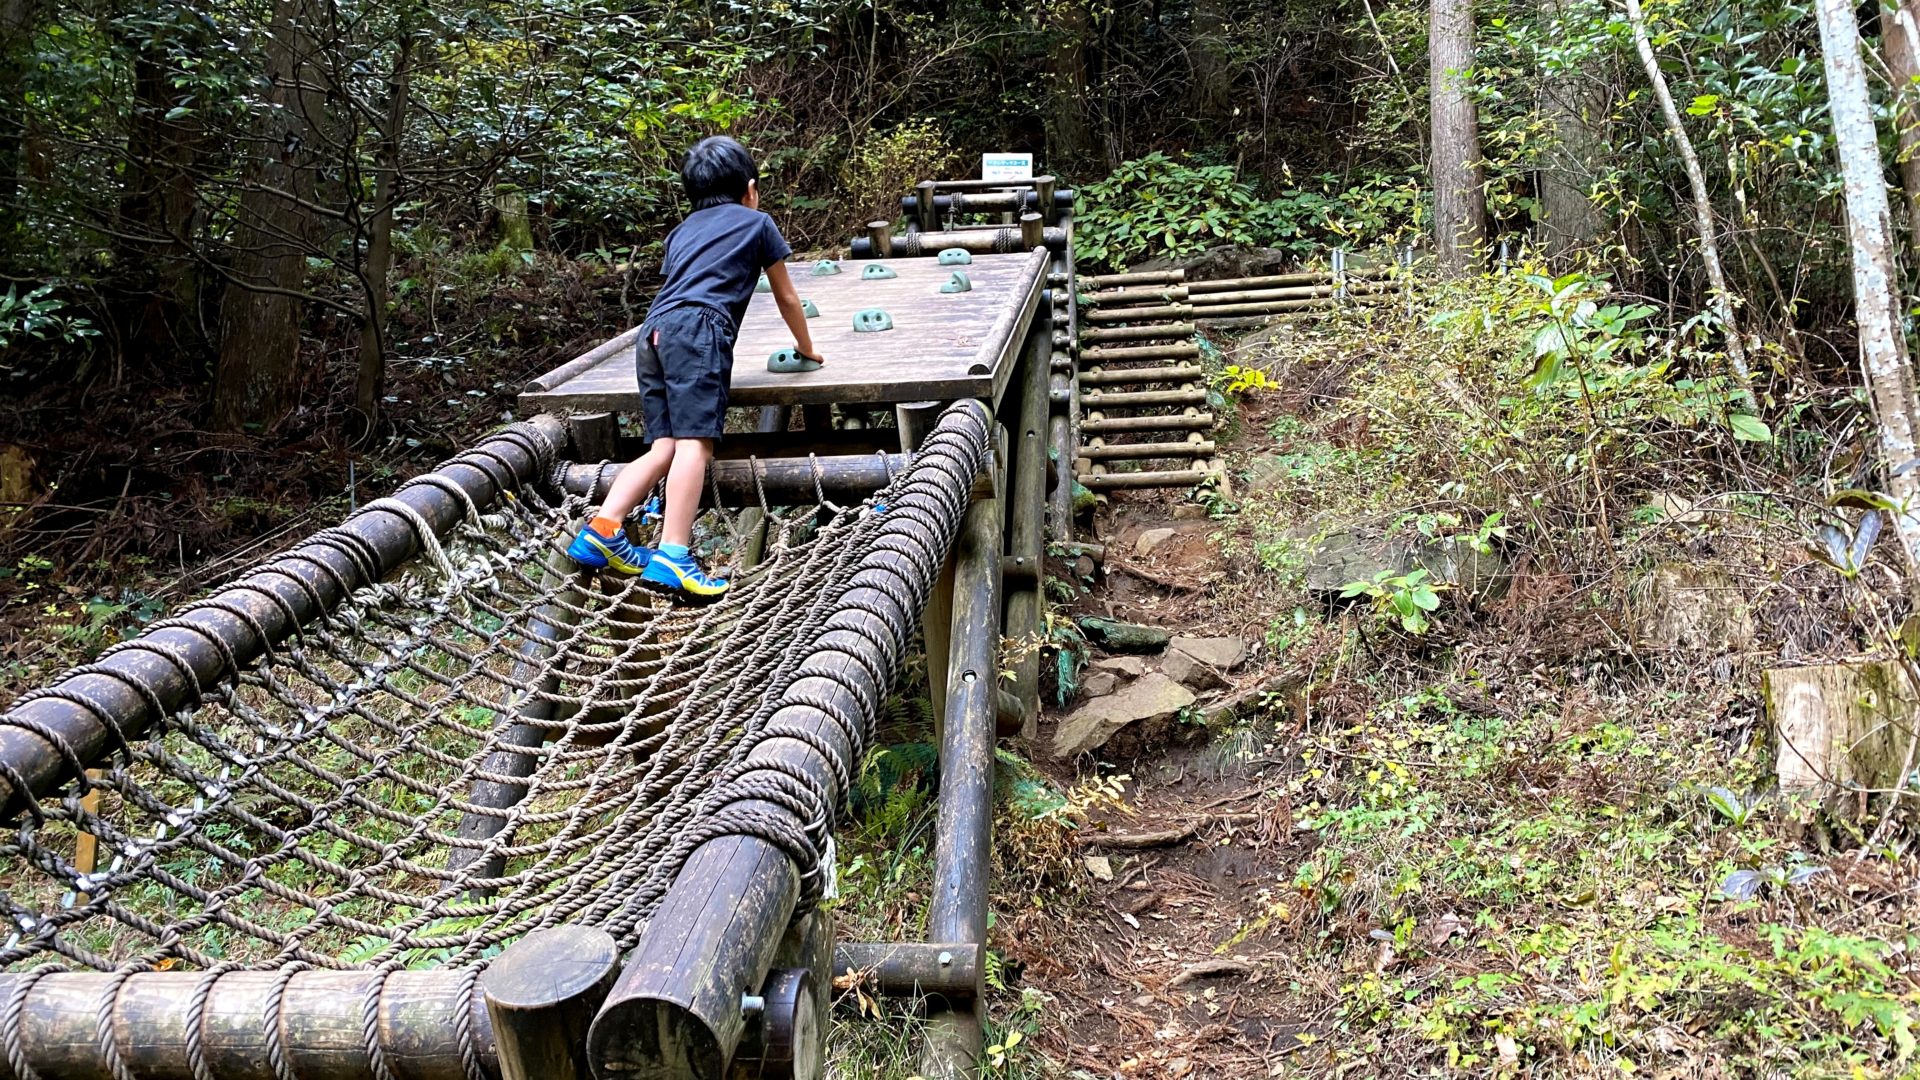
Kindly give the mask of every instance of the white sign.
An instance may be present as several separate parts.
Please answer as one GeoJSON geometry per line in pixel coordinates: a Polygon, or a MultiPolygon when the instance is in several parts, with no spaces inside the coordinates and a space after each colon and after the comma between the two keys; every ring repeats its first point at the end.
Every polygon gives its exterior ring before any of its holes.
{"type": "Polygon", "coordinates": [[[982,155],[982,179],[987,181],[1010,182],[1027,181],[1033,179],[1033,155],[1029,153],[1022,154],[998,153],[982,155]]]}

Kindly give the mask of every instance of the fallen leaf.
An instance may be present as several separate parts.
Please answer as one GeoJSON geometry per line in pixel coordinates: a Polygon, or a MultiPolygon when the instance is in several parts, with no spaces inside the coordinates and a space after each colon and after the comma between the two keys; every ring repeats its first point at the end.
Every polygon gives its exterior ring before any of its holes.
{"type": "Polygon", "coordinates": [[[1103,855],[1095,855],[1083,857],[1083,864],[1090,875],[1096,880],[1102,882],[1112,882],[1114,875],[1110,858],[1103,855]]]}

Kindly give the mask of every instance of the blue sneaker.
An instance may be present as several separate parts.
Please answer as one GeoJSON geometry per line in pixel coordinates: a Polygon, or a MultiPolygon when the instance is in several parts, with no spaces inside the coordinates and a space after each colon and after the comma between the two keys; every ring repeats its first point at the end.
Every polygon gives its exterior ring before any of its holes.
{"type": "Polygon", "coordinates": [[[583,568],[594,570],[605,569],[624,576],[641,575],[647,567],[654,553],[649,548],[631,543],[622,530],[611,538],[605,537],[594,531],[590,525],[582,527],[567,549],[567,555],[583,568]]]}
{"type": "Polygon", "coordinates": [[[702,571],[691,555],[677,559],[655,550],[641,577],[642,583],[673,590],[697,601],[711,601],[723,596],[729,588],[729,582],[723,578],[711,578],[702,571]]]}

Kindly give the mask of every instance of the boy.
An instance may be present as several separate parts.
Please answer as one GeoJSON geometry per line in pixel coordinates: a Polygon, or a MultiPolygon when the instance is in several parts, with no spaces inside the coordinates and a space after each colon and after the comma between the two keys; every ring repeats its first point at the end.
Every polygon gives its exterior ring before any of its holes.
{"type": "Polygon", "coordinates": [[[729,137],[710,137],[691,148],[682,167],[683,185],[694,210],[667,238],[663,263],[665,281],[649,309],[635,348],[647,450],[620,472],[601,508],[570,544],[567,554],[582,567],[640,576],[644,583],[705,601],[724,595],[729,582],[706,575],[688,550],[706,471],[723,428],[737,330],[763,270],[799,353],[817,361],[802,305],[783,263],[792,251],[769,216],[758,210],[757,166],[743,145],[729,137]],[[655,552],[627,541],[621,522],[664,476],[667,482],[660,547],[655,552]]]}

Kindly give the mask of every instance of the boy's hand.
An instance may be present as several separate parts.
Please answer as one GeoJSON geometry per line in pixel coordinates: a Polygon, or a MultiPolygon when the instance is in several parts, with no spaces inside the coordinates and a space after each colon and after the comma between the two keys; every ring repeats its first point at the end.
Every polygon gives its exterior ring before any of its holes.
{"type": "Polygon", "coordinates": [[[774,263],[765,270],[777,307],[795,339],[797,353],[805,358],[825,364],[824,359],[815,352],[801,301],[784,263],[774,263]]]}

